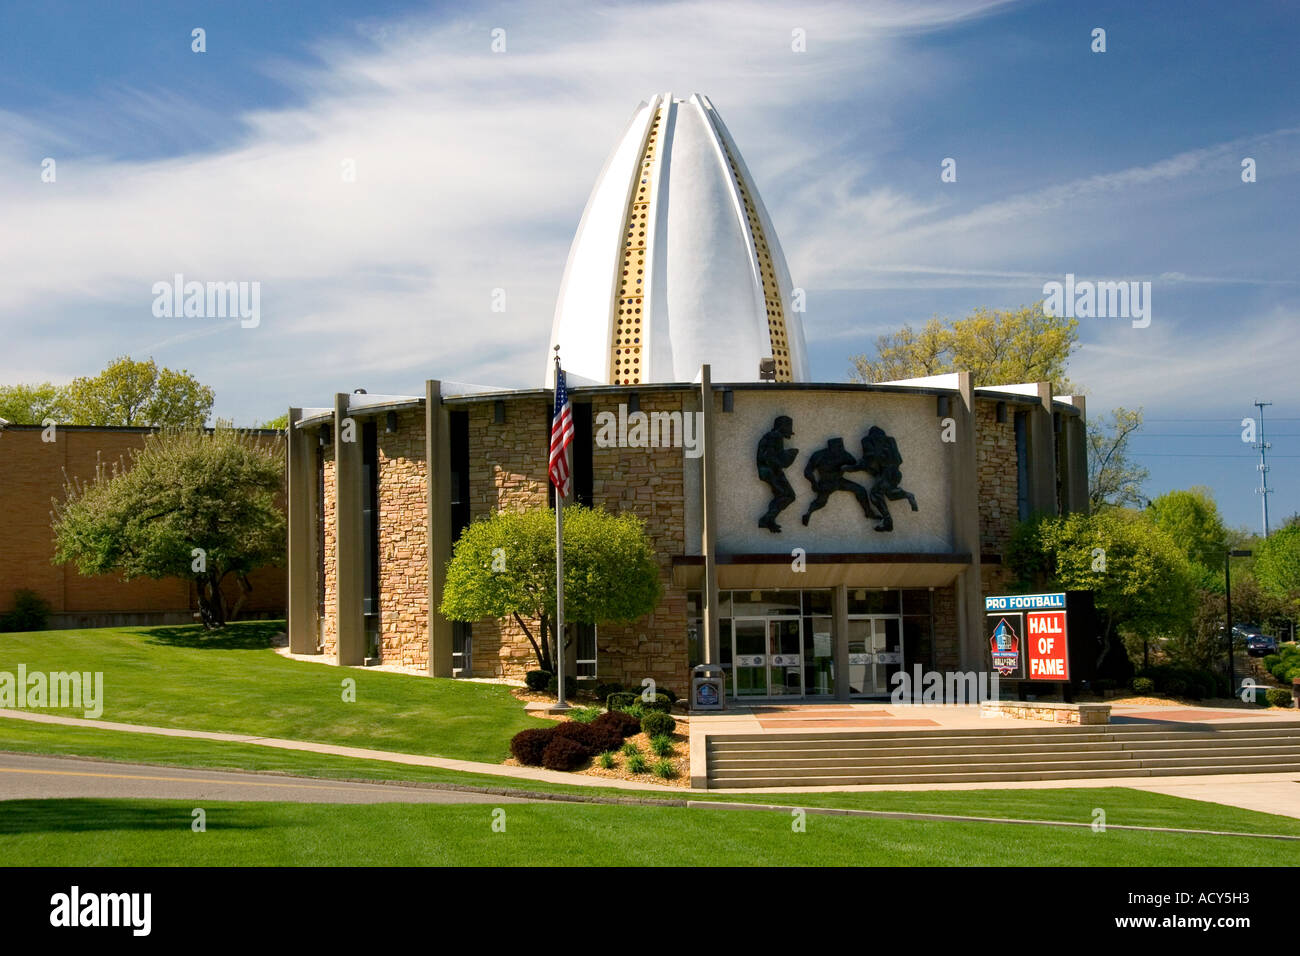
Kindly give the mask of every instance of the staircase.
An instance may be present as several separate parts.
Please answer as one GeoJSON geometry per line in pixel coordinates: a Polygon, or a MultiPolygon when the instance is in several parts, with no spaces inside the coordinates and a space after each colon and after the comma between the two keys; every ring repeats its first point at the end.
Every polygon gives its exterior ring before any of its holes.
{"type": "Polygon", "coordinates": [[[1245,773],[1300,772],[1300,721],[1235,721],[1212,725],[1128,724],[1042,729],[1034,727],[928,731],[824,732],[709,735],[706,750],[708,789],[810,787],[879,784],[948,783],[1245,773]]]}

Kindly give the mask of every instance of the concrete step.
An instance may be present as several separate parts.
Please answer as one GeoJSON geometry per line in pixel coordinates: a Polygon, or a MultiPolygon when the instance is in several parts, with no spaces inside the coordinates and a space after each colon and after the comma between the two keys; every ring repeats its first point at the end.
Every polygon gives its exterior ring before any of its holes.
{"type": "MultiPolygon", "coordinates": [[[[1191,767],[1131,766],[1107,769],[1070,769],[1022,770],[1010,772],[923,773],[872,774],[866,773],[856,776],[775,775],[764,777],[742,777],[726,776],[710,777],[709,789],[797,788],[863,785],[892,785],[912,783],[970,783],[1037,780],[1055,780],[1205,775],[1226,772],[1223,768],[1200,765],[1191,767]]],[[[1296,762],[1234,765],[1227,773],[1300,773],[1300,760],[1296,762]]]]}
{"type": "Polygon", "coordinates": [[[718,759],[744,759],[765,756],[777,757],[846,758],[869,760],[879,758],[942,755],[977,757],[986,754],[1046,753],[1056,751],[1078,751],[1084,749],[1100,751],[1116,751],[1140,749],[1180,749],[1190,747],[1212,749],[1254,746],[1300,747],[1300,737],[1266,735],[1243,737],[1228,737],[1206,734],[1185,737],[1125,740],[1081,741],[1071,738],[1011,743],[981,744],[937,743],[930,745],[913,745],[910,741],[903,745],[840,745],[822,741],[802,747],[787,740],[766,748],[752,746],[734,747],[723,741],[709,740],[709,756],[718,759]]]}
{"type": "Polygon", "coordinates": [[[869,774],[898,774],[957,775],[976,772],[993,774],[1065,770],[1095,770],[1106,771],[1139,767],[1203,767],[1218,768],[1219,772],[1230,772],[1226,768],[1267,764],[1281,765],[1291,763],[1300,764],[1300,753],[1276,755],[1246,754],[1218,754],[1211,758],[1181,755],[1137,758],[1128,756],[1101,758],[1082,753],[1051,760],[938,762],[889,764],[831,764],[797,765],[778,762],[741,767],[721,766],[710,770],[710,779],[724,777],[743,778],[779,775],[815,775],[819,777],[839,777],[869,774]]]}
{"type": "Polygon", "coordinates": [[[948,747],[972,749],[986,747],[1019,747],[1032,744],[1100,744],[1147,740],[1181,741],[1194,740],[1246,740],[1261,737],[1300,740],[1300,723],[1295,727],[1255,726],[1221,727],[1206,731],[1203,723],[1187,730],[1166,727],[1148,728],[1138,731],[1072,731],[1066,729],[1028,734],[998,734],[964,735],[941,731],[927,731],[906,735],[860,734],[828,734],[814,731],[804,735],[773,734],[753,735],[708,735],[708,744],[720,753],[742,750],[758,750],[782,747],[843,749],[848,748],[895,749],[905,747],[948,747]]]}
{"type": "Polygon", "coordinates": [[[1183,758],[1213,761],[1223,758],[1258,757],[1300,757],[1300,744],[1285,746],[1268,745],[1177,748],[1087,749],[1033,750],[1016,753],[950,754],[870,755],[867,759],[855,754],[841,755],[810,754],[797,751],[751,752],[743,756],[711,754],[710,769],[719,773],[754,768],[778,767],[783,769],[833,767],[876,768],[930,765],[984,766],[989,764],[1044,763],[1097,759],[1148,760],[1183,758]]]}

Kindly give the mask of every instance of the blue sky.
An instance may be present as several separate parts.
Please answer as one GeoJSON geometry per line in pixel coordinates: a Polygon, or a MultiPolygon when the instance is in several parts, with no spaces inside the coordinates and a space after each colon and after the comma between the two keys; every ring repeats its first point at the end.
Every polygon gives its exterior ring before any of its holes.
{"type": "Polygon", "coordinates": [[[1070,367],[1095,417],[1118,405],[1144,408],[1149,422],[1134,448],[1151,473],[1148,492],[1208,484],[1230,523],[1259,527],[1256,458],[1238,435],[1255,399],[1269,400],[1274,522],[1300,509],[1300,284],[1296,271],[1300,206],[1300,17],[1291,3],[894,2],[449,5],[396,2],[10,3],[0,15],[0,381],[67,381],[125,353],[188,369],[217,390],[217,414],[251,424],[296,405],[326,405],[334,391],[420,393],[426,377],[512,386],[534,385],[569,242],[596,174],[635,105],[655,91],[707,92],[725,119],[769,207],[796,284],[807,291],[806,327],[816,379],[844,380],[851,358],[903,323],[1038,300],[1044,282],[1065,277],[1152,282],[1152,324],[1140,329],[1121,319],[1081,319],[1081,347],[1070,367]],[[262,283],[261,325],[153,316],[151,286],[174,275],[262,283]],[[939,181],[943,158],[956,159],[957,182],[939,181]],[[1257,182],[1241,182],[1242,158],[1256,160],[1257,182]],[[490,51],[492,29],[506,30],[506,52],[490,51]],[[206,30],[206,53],[191,52],[193,28],[206,30]],[[1095,27],[1106,29],[1106,53],[1090,51],[1095,27]],[[791,51],[793,29],[806,30],[807,52],[791,51]],[[496,288],[507,290],[507,312],[490,311],[496,288]],[[56,182],[40,181],[45,158],[56,160],[56,182]],[[341,182],[342,162],[355,164],[356,182],[341,182]]]}

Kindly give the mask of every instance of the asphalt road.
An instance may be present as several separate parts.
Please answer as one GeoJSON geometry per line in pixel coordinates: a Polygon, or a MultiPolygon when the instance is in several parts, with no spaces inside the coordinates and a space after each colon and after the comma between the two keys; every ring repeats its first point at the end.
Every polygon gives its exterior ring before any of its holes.
{"type": "Polygon", "coordinates": [[[321,779],[230,771],[200,770],[33,755],[0,754],[0,800],[47,798],[141,798],[220,801],[260,801],[363,804],[392,802],[411,803],[461,803],[498,804],[528,802],[515,797],[382,784],[354,783],[321,779]]]}

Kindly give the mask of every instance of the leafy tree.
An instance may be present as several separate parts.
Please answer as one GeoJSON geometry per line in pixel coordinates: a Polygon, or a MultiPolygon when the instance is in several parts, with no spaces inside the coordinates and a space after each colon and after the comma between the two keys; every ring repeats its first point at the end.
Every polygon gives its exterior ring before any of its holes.
{"type": "Polygon", "coordinates": [[[1143,640],[1160,633],[1181,633],[1191,626],[1196,606],[1195,571],[1177,544],[1141,512],[1111,509],[1087,515],[1078,512],[1065,516],[1038,516],[1018,526],[1008,551],[1008,563],[1024,585],[1035,589],[1092,591],[1103,634],[1103,658],[1126,632],[1143,640]]]}
{"type": "Polygon", "coordinates": [[[1112,411],[1110,421],[1096,419],[1088,421],[1088,458],[1090,507],[1094,511],[1107,506],[1133,506],[1143,504],[1142,485],[1149,476],[1148,470],[1132,462],[1128,456],[1130,439],[1143,423],[1142,409],[1131,411],[1120,407],[1112,411]]]}
{"type": "Polygon", "coordinates": [[[1254,572],[1261,585],[1272,594],[1285,598],[1294,605],[1300,593],[1300,525],[1293,523],[1272,533],[1269,537],[1258,544],[1255,551],[1254,572]]]}
{"type": "Polygon", "coordinates": [[[64,391],[63,411],[71,423],[88,425],[115,426],[200,427],[205,423],[212,409],[214,394],[211,388],[200,383],[185,370],[160,369],[152,359],[139,363],[126,356],[115,359],[99,376],[75,378],[64,391]]]}
{"type": "Polygon", "coordinates": [[[263,423],[260,427],[264,429],[284,429],[288,427],[288,413],[284,413],[263,423]]]}
{"type": "Polygon", "coordinates": [[[14,424],[42,424],[45,419],[64,420],[62,392],[58,387],[48,382],[32,385],[20,384],[0,387],[0,418],[14,424]]]}
{"type": "Polygon", "coordinates": [[[1077,319],[1045,315],[1041,301],[1015,310],[978,309],[962,320],[930,319],[918,334],[909,324],[892,335],[879,336],[876,343],[876,357],[854,355],[851,379],[867,383],[969,370],[976,385],[1008,384],[1050,380],[1057,391],[1067,392],[1075,390],[1066,378],[1066,364],[1077,343],[1077,319]]]}
{"type": "Polygon", "coordinates": [[[285,561],[286,519],[278,500],[284,484],[284,442],[235,430],[167,429],[146,437],[143,447],[132,452],[130,461],[98,466],[91,482],[68,481],[63,500],[54,500],[55,563],[74,563],[84,576],[119,572],[125,579],[182,577],[196,584],[201,617],[207,628],[217,628],[236,615],[251,587],[246,576],[256,568],[285,561]],[[232,574],[241,589],[240,598],[227,608],[222,585],[232,574]]]}
{"type": "MultiPolygon", "coordinates": [[[[555,648],[553,630],[556,608],[555,514],[551,508],[519,512],[501,511],[475,521],[461,533],[449,562],[441,610],[449,618],[462,621],[513,618],[527,636],[542,669],[554,672],[555,648]],[[539,621],[539,634],[535,637],[525,618],[539,621]]],[[[564,511],[565,621],[594,624],[632,621],[652,611],[661,593],[658,568],[641,520],[632,513],[612,514],[571,504],[564,511]]]]}
{"type": "Polygon", "coordinates": [[[1222,590],[1223,584],[1222,565],[1228,545],[1229,536],[1210,489],[1199,486],[1186,490],[1171,491],[1152,500],[1149,510],[1154,523],[1175,541],[1195,567],[1201,586],[1209,590],[1222,590]]]}

